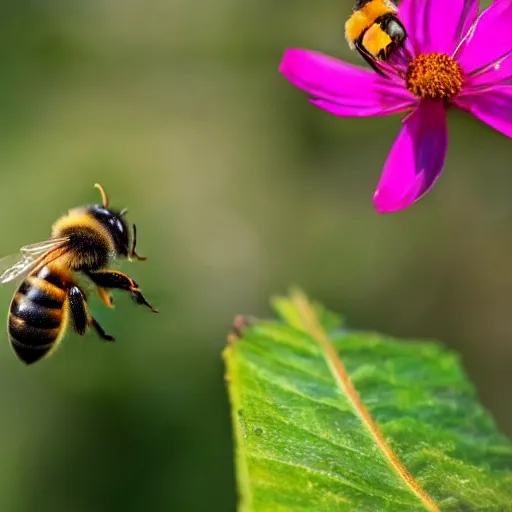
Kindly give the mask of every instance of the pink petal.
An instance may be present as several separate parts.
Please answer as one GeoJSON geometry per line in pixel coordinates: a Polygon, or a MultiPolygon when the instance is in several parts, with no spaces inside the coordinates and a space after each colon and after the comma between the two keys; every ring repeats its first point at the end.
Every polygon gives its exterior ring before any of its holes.
{"type": "Polygon", "coordinates": [[[340,116],[364,116],[385,115],[406,109],[416,102],[416,98],[406,90],[403,83],[382,77],[372,71],[352,65],[316,52],[299,49],[287,49],[280,65],[280,72],[293,84],[313,96],[312,102],[316,105],[340,116]]]}
{"type": "Polygon", "coordinates": [[[510,87],[501,86],[497,86],[477,94],[467,94],[460,96],[456,99],[456,105],[466,110],[485,123],[509,137],[512,137],[512,92],[510,87]]]}
{"type": "Polygon", "coordinates": [[[419,199],[430,190],[442,172],[448,144],[448,139],[446,123],[446,112],[442,102],[423,101],[413,113],[405,120],[404,125],[394,143],[386,161],[381,177],[373,198],[377,211],[381,213],[395,211],[406,208],[419,199]]]}
{"type": "Polygon", "coordinates": [[[479,90],[500,85],[512,85],[512,48],[505,56],[473,71],[473,74],[467,76],[464,91],[470,94],[479,90]]]}
{"type": "Polygon", "coordinates": [[[410,102],[398,103],[388,106],[376,105],[373,107],[360,107],[349,106],[340,103],[318,98],[313,98],[308,101],[318,107],[334,115],[344,117],[356,117],[379,116],[384,116],[404,112],[411,109],[413,106],[410,102]]]}
{"type": "Polygon", "coordinates": [[[471,28],[470,32],[457,53],[457,59],[466,73],[469,73],[498,59],[512,49],[512,2],[509,0],[495,0],[493,4],[481,13],[475,26],[471,28]]]}
{"type": "Polygon", "coordinates": [[[479,5],[479,0],[402,0],[398,8],[399,16],[405,27],[416,53],[436,52],[444,52],[449,54],[453,52],[461,38],[467,31],[478,15],[479,5]]]}

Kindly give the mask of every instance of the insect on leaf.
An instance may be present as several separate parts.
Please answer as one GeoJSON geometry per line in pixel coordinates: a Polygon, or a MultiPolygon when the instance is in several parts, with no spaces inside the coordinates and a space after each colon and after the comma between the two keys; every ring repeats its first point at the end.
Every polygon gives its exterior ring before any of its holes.
{"type": "Polygon", "coordinates": [[[239,331],[224,353],[236,445],[236,464],[240,499],[239,510],[245,512],[439,511],[512,510],[512,443],[498,432],[491,418],[479,404],[474,390],[462,370],[457,356],[436,343],[426,342],[409,343],[372,333],[355,332],[342,328],[334,315],[311,303],[298,291],[289,298],[275,299],[274,305],[282,321],[257,321],[239,331]]]}

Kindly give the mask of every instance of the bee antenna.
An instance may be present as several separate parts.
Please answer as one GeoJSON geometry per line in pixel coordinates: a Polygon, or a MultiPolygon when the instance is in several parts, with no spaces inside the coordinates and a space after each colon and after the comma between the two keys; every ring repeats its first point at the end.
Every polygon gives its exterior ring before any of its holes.
{"type": "Polygon", "coordinates": [[[148,258],[141,256],[137,254],[136,250],[137,236],[137,231],[136,226],[137,225],[133,224],[133,238],[132,247],[129,254],[129,258],[134,258],[140,261],[144,261],[148,258]]]}
{"type": "Polygon", "coordinates": [[[109,199],[104,189],[100,184],[96,183],[95,185],[94,183],[94,187],[100,191],[102,199],[103,206],[104,208],[108,208],[109,206],[109,199]]]}

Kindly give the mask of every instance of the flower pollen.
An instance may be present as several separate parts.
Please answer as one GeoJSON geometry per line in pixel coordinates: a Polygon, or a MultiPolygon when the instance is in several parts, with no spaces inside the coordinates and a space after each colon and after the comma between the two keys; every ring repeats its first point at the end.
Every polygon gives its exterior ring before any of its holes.
{"type": "Polygon", "coordinates": [[[406,86],[409,91],[416,96],[422,99],[442,100],[451,99],[459,94],[463,85],[463,76],[462,69],[456,61],[444,53],[428,53],[419,55],[410,63],[406,73],[406,86]]]}

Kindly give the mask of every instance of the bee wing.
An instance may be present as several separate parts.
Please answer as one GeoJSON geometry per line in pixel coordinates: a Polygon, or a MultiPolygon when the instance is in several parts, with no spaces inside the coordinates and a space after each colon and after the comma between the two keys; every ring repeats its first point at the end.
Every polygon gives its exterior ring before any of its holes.
{"type": "MultiPolygon", "coordinates": [[[[39,242],[25,246],[20,249],[20,253],[13,254],[0,259],[0,284],[6,283],[14,279],[27,274],[59,248],[62,248],[68,240],[68,238],[56,238],[39,242]]],[[[54,255],[57,257],[58,253],[54,255]]]]}
{"type": "Polygon", "coordinates": [[[398,2],[395,0],[384,0],[384,3],[391,9],[395,12],[398,10],[397,7],[398,2]]]}

